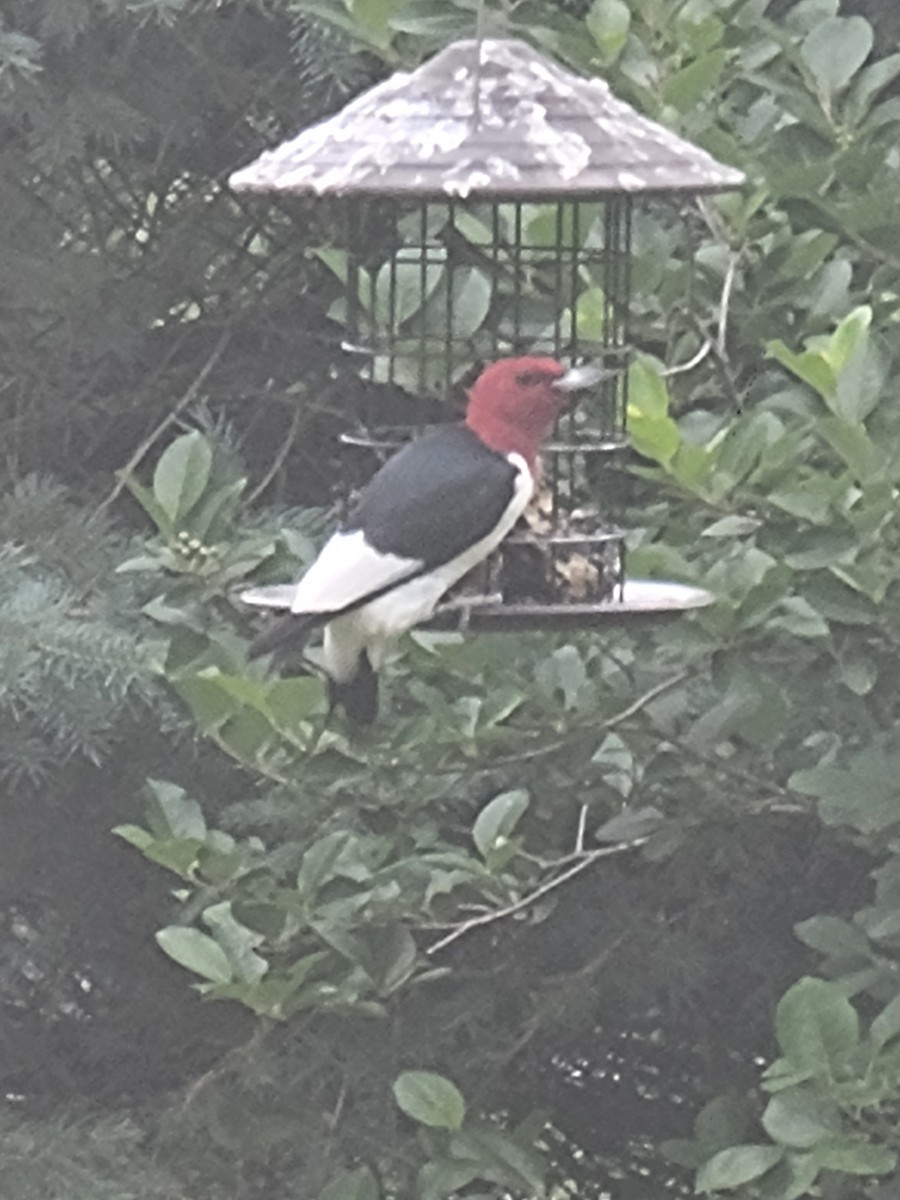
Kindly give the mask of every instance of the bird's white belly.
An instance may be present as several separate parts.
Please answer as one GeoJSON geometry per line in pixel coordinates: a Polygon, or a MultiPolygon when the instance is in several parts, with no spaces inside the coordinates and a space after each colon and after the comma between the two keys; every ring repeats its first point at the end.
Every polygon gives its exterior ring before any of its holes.
{"type": "Polygon", "coordinates": [[[433,574],[418,578],[396,588],[390,593],[330,622],[324,630],[324,657],[327,671],[338,683],[352,678],[356,671],[360,653],[365,649],[373,669],[378,670],[382,664],[390,643],[417,624],[430,617],[441,598],[452,583],[446,583],[433,574]]]}
{"type": "Polygon", "coordinates": [[[373,669],[378,669],[391,642],[416,625],[428,619],[445,593],[494,550],[511,530],[524,511],[532,495],[534,484],[531,473],[519,455],[510,455],[519,469],[513,497],[501,520],[490,533],[455,558],[439,567],[394,588],[390,592],[331,622],[325,627],[324,642],[325,666],[331,676],[339,682],[349,679],[355,673],[360,652],[365,648],[373,669]]]}

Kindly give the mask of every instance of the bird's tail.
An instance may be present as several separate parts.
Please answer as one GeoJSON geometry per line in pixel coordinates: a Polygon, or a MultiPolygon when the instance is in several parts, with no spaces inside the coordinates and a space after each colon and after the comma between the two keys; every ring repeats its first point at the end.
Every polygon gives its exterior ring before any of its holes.
{"type": "Polygon", "coordinates": [[[301,649],[315,628],[322,623],[323,617],[318,614],[296,614],[290,613],[271,620],[250,644],[247,655],[251,660],[269,653],[284,654],[290,649],[301,649]]]}
{"type": "MultiPolygon", "coordinates": [[[[328,677],[329,698],[332,706],[338,705],[343,708],[349,720],[366,725],[373,723],[378,713],[378,678],[365,651],[361,650],[353,675],[348,680],[338,681],[328,677]]],[[[250,645],[247,656],[252,659],[271,653],[282,657],[290,650],[299,650],[315,629],[328,618],[318,614],[285,614],[270,621],[250,645]]]]}
{"type": "Polygon", "coordinates": [[[352,677],[344,682],[339,682],[329,678],[329,697],[332,705],[341,705],[350,721],[360,724],[368,725],[374,723],[378,710],[378,678],[365,651],[360,654],[356,669],[352,677]]]}

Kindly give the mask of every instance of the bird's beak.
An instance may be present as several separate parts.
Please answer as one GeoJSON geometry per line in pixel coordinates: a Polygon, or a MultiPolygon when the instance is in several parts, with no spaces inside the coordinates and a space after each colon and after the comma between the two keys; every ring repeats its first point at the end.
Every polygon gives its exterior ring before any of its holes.
{"type": "Polygon", "coordinates": [[[603,381],[614,377],[619,372],[604,367],[596,363],[588,363],[572,367],[562,376],[554,381],[553,386],[556,389],[565,393],[572,393],[590,388],[603,381]]]}

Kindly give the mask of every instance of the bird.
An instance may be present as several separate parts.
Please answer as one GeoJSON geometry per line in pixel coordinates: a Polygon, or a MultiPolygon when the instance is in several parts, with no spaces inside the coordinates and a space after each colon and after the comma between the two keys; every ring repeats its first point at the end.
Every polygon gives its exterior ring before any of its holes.
{"type": "Polygon", "coordinates": [[[251,659],[303,642],[318,627],[324,627],[322,663],[327,677],[331,704],[340,706],[352,722],[371,725],[378,713],[378,672],[392,643],[404,633],[429,618],[448,590],[495,550],[519,520],[533,495],[540,470],[539,451],[573,392],[590,386],[610,373],[590,364],[568,368],[552,357],[528,355],[497,360],[485,366],[471,387],[463,422],[437,425],[404,446],[384,464],[363,489],[344,522],[292,588],[289,613],[274,620],[250,645],[251,659]]]}

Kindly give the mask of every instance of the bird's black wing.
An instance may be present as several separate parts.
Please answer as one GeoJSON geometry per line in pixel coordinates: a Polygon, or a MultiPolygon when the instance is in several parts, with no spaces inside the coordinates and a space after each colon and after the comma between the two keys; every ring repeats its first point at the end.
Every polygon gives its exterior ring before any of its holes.
{"type": "Polygon", "coordinates": [[[367,543],[379,552],[421,562],[423,571],[450,561],[495,528],[514,497],[518,469],[505,456],[490,449],[465,425],[447,425],[428,432],[406,446],[384,465],[365,488],[344,525],[347,532],[362,530],[367,543]]]}

